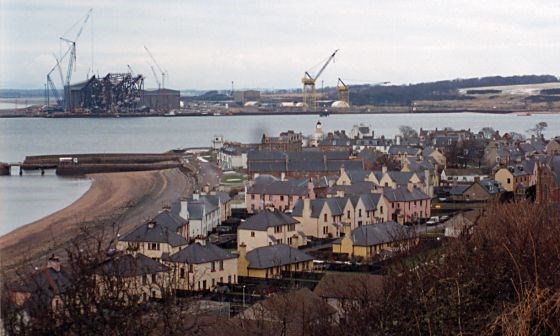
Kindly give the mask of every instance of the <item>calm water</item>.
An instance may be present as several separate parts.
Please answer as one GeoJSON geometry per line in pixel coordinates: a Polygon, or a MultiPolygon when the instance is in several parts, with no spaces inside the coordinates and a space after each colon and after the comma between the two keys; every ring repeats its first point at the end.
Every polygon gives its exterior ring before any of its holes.
{"type": "MultiPolygon", "coordinates": [[[[321,120],[325,132],[340,129],[350,130],[354,124],[362,122],[372,126],[376,135],[395,136],[400,125],[409,125],[417,129],[438,127],[467,128],[477,131],[487,126],[504,131],[514,131],[525,134],[527,129],[543,120],[549,124],[544,136],[560,135],[560,115],[538,115],[526,116],[459,113],[455,114],[394,114],[353,116],[341,115],[324,118],[309,115],[297,116],[264,116],[230,117],[226,116],[190,117],[177,117],[98,119],[54,119],[32,118],[0,119],[0,161],[9,162],[22,161],[26,155],[74,153],[143,152],[162,152],[173,148],[210,146],[212,135],[221,134],[227,139],[243,142],[259,142],[262,134],[275,135],[281,131],[291,129],[308,135],[313,132],[317,120],[321,120]]],[[[89,180],[66,179],[53,176],[17,176],[0,177],[0,235],[66,206],[79,197],[89,186],[89,180]]]]}

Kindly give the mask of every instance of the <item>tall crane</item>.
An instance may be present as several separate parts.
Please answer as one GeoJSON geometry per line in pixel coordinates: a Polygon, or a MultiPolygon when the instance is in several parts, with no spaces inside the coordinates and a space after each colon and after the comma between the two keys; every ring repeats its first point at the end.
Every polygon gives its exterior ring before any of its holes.
{"type": "Polygon", "coordinates": [[[85,18],[73,41],[64,37],[60,37],[60,41],[61,40],[69,44],[70,57],[69,58],[67,71],[66,75],[66,79],[64,85],[69,86],[71,81],[72,71],[75,70],[74,65],[76,61],[76,43],[82,33],[84,27],[90,17],[93,10],[91,7],[86,14],[85,18]]]}
{"type": "Polygon", "coordinates": [[[314,77],[308,72],[310,71],[305,71],[304,77],[302,78],[303,88],[303,104],[312,109],[317,109],[316,98],[315,84],[317,80],[321,75],[329,64],[334,58],[339,49],[336,49],[328,58],[320,69],[314,77]]]}
{"type": "Polygon", "coordinates": [[[161,74],[161,86],[160,84],[161,89],[165,88],[165,79],[168,75],[167,71],[163,70],[158,63],[155,58],[150,51],[145,45],[144,47],[145,49],[148,54],[160,72],[161,74]]]}
{"type": "Polygon", "coordinates": [[[56,104],[61,108],[63,104],[63,99],[60,95],[53,80],[52,81],[51,75],[54,71],[58,69],[59,74],[61,83],[64,85],[63,76],[62,74],[61,63],[66,57],[69,54],[70,50],[69,48],[61,57],[60,59],[53,55],[54,59],[55,59],[56,63],[53,67],[47,74],[47,85],[49,90],[47,90],[47,109],[50,105],[50,97],[51,93],[56,100],[56,104]]]}
{"type": "Polygon", "coordinates": [[[162,88],[162,85],[154,68],[153,65],[149,64],[149,65],[154,76],[155,81],[156,81],[158,86],[158,90],[162,88]]]}

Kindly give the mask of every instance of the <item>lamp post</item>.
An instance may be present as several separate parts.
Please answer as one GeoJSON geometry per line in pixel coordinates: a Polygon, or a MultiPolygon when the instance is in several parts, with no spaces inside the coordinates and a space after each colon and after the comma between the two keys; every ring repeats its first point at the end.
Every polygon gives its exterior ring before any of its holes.
{"type": "Polygon", "coordinates": [[[242,287],[242,291],[243,295],[242,298],[243,308],[245,308],[245,291],[246,285],[243,285],[242,287]]]}

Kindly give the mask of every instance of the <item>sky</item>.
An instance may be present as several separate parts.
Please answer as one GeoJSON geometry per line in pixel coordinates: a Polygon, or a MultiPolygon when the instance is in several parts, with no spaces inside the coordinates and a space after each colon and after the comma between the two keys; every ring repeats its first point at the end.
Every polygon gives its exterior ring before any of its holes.
{"type": "MultiPolygon", "coordinates": [[[[316,84],[334,87],[339,76],[349,84],[384,82],[399,84],[495,75],[551,74],[560,76],[560,0],[435,1],[405,0],[333,1],[329,0],[283,1],[208,0],[204,1],[147,1],[102,0],[96,1],[0,0],[0,88],[43,88],[47,72],[56,64],[54,56],[65,52],[67,45],[60,42],[59,36],[74,39],[81,23],[87,11],[93,7],[93,13],[77,42],[77,63],[71,82],[83,81],[91,73],[103,75],[109,72],[126,72],[129,64],[135,73],[145,74],[145,87],[158,87],[148,63],[152,61],[143,47],[148,47],[161,67],[169,73],[166,87],[178,89],[229,89],[233,80],[235,89],[250,88],[264,89],[299,88],[306,69],[313,74],[335,49],[341,49],[316,84]]],[[[59,74],[55,71],[55,84],[61,87],[59,74]]]]}

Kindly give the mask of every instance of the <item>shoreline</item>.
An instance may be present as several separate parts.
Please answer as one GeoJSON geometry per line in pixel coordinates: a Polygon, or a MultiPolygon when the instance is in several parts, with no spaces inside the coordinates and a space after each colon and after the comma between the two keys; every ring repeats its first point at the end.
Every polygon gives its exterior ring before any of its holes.
{"type": "Polygon", "coordinates": [[[161,208],[163,204],[167,204],[192,190],[192,180],[178,169],[168,169],[151,171],[90,174],[86,176],[92,181],[90,187],[84,194],[69,205],[42,218],[13,230],[0,237],[0,270],[9,271],[29,263],[38,266],[43,266],[45,258],[53,253],[61,255],[65,247],[79,234],[83,224],[98,230],[108,229],[112,230],[115,226],[119,228],[119,232],[125,232],[148,217],[156,215],[161,208]]]}

